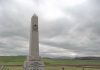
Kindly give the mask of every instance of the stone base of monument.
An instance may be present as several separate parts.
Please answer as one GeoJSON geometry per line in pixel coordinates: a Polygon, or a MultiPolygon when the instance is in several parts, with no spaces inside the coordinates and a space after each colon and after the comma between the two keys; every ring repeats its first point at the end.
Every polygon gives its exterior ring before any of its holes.
{"type": "Polygon", "coordinates": [[[24,70],[44,70],[44,63],[41,61],[26,61],[24,64],[24,70]]]}

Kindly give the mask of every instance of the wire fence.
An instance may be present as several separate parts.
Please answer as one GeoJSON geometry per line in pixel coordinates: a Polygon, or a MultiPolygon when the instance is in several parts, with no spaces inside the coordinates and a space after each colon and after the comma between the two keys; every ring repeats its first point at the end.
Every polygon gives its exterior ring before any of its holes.
{"type": "MultiPolygon", "coordinates": [[[[47,66],[43,67],[46,69],[44,70],[100,70],[100,65],[52,65],[51,66],[47,66]]],[[[23,65],[0,65],[0,70],[24,70],[24,69],[23,65]]]]}

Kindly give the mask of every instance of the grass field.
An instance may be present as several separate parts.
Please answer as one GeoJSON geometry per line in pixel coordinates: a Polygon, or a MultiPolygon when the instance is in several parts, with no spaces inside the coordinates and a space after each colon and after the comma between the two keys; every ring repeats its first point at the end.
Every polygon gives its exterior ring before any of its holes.
{"type": "MultiPolygon", "coordinates": [[[[80,60],[66,59],[53,59],[45,58],[43,59],[42,59],[46,65],[55,65],[53,64],[57,65],[55,64],[60,65],[68,65],[66,64],[70,65],[73,64],[71,65],[75,64],[73,65],[82,64],[91,64],[95,65],[93,64],[99,65],[100,64],[100,60],[80,60]]],[[[26,57],[24,56],[0,56],[0,64],[23,64],[26,59],[26,57]]]]}
{"type": "MultiPolygon", "coordinates": [[[[100,60],[77,60],[69,59],[71,60],[65,59],[67,60],[63,59],[55,59],[43,58],[42,60],[44,61],[45,65],[46,65],[45,70],[62,70],[62,67],[60,66],[59,65],[96,65],[100,65],[100,60]],[[59,66],[55,67],[48,67],[51,65],[57,65],[59,66]]],[[[5,64],[10,65],[8,64],[14,65],[18,64],[19,65],[23,65],[25,60],[26,60],[26,57],[24,56],[0,56],[0,64],[2,64],[7,65],[5,64]]],[[[63,70],[83,70],[83,68],[81,67],[64,67],[65,69],[63,70]]],[[[9,70],[23,70],[22,67],[17,67],[13,68],[15,67],[11,68],[12,67],[9,68],[8,66],[9,70]]],[[[100,69],[92,68],[85,68],[85,70],[100,70],[100,69]]]]}

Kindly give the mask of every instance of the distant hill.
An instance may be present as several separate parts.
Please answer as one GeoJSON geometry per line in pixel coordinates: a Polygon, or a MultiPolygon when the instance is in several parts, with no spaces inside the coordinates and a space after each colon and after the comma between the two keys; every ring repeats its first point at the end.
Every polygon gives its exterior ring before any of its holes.
{"type": "Polygon", "coordinates": [[[77,57],[74,59],[86,60],[100,60],[100,57],[93,57],[87,56],[89,57],[77,57]]]}

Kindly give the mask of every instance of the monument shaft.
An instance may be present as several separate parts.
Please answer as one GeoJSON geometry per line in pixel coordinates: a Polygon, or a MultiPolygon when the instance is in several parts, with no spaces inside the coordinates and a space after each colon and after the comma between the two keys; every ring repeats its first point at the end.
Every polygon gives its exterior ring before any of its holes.
{"type": "Polygon", "coordinates": [[[33,15],[31,20],[31,24],[30,35],[30,42],[29,51],[29,55],[27,61],[25,61],[24,66],[24,70],[44,70],[44,64],[41,60],[39,56],[39,38],[38,25],[38,16],[34,15],[33,15]]]}
{"type": "Polygon", "coordinates": [[[30,38],[30,42],[29,55],[29,60],[39,60],[39,39],[38,26],[38,16],[34,15],[31,20],[31,27],[30,38]]]}

